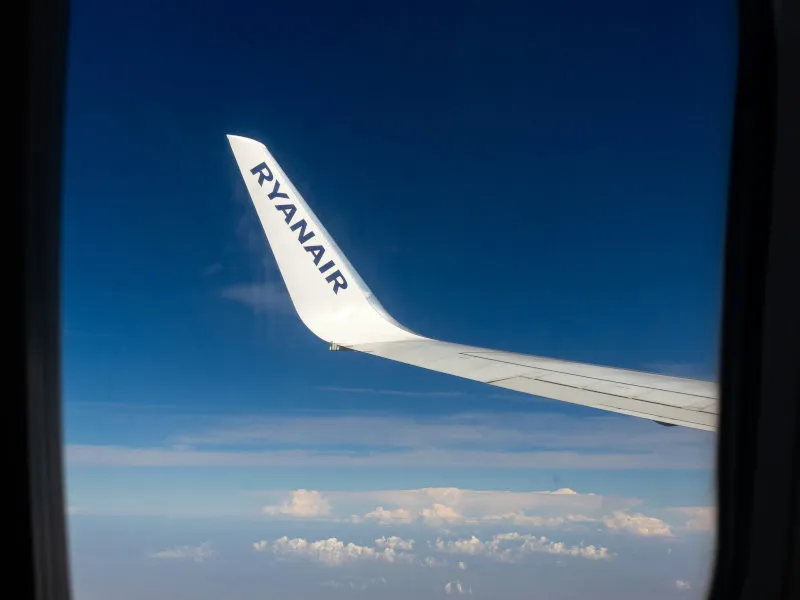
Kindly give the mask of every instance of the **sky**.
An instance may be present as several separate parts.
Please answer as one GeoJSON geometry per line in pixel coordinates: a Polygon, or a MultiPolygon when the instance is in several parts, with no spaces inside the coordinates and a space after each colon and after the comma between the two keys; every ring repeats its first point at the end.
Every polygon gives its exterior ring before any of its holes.
{"type": "Polygon", "coordinates": [[[495,1],[423,3],[108,2],[73,0],[68,59],[62,269],[64,439],[73,591],[76,599],[150,598],[436,598],[452,595],[519,598],[702,598],[714,547],[714,435],[512,392],[356,353],[332,353],[297,318],[224,135],[240,134],[264,142],[382,304],[399,322],[426,336],[477,346],[709,380],[716,374],[725,207],[736,54],[734,3],[681,1],[648,5],[630,0],[543,3],[495,1]]]}

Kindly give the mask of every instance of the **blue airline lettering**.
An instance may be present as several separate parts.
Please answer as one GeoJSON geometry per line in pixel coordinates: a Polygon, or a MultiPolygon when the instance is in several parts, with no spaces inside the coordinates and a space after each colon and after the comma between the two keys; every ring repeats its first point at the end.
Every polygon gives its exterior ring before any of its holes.
{"type": "Polygon", "coordinates": [[[289,224],[296,213],[296,209],[295,205],[291,204],[285,204],[283,205],[279,205],[275,206],[275,209],[284,213],[285,219],[284,219],[287,224],[289,224]]]}
{"type": "Polygon", "coordinates": [[[304,246],[305,251],[310,252],[314,257],[314,264],[318,265],[325,251],[324,247],[320,245],[315,245],[311,246],[304,246]]]}
{"type": "Polygon", "coordinates": [[[303,244],[316,235],[313,231],[306,232],[306,223],[305,219],[301,219],[289,227],[293,231],[300,230],[298,234],[298,241],[303,244]]]}
{"type": "MultiPolygon", "coordinates": [[[[308,224],[305,219],[301,219],[292,224],[292,220],[297,212],[297,207],[293,204],[275,205],[276,210],[283,212],[285,222],[290,225],[290,230],[298,232],[298,240],[301,245],[305,243],[315,236],[314,231],[307,231],[308,224]]],[[[271,200],[278,198],[290,199],[288,194],[279,191],[280,183],[264,161],[250,170],[251,174],[258,176],[258,185],[262,188],[264,182],[274,182],[272,191],[266,195],[271,200]]],[[[337,269],[325,277],[326,281],[332,284],[334,293],[338,294],[339,289],[347,289],[348,285],[345,276],[337,269]]],[[[326,250],[322,245],[303,246],[305,251],[310,253],[313,257],[314,264],[318,266],[326,250]]],[[[335,266],[335,261],[330,260],[317,269],[323,274],[335,266]]]]}

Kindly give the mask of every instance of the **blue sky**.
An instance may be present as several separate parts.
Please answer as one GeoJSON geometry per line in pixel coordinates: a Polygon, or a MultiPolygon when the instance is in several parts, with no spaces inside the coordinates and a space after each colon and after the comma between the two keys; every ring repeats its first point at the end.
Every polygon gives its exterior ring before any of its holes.
{"type": "Polygon", "coordinates": [[[374,3],[110,3],[76,0],[72,7],[67,99],[63,237],[63,356],[67,477],[77,598],[105,598],[113,585],[164,587],[164,597],[220,597],[204,582],[210,577],[238,595],[259,587],[280,564],[279,588],[298,597],[370,595],[375,585],[391,597],[426,597],[459,592],[525,594],[532,576],[543,597],[575,597],[587,589],[616,598],[701,594],[711,539],[714,436],[509,392],[354,353],[331,354],[296,318],[224,135],[232,132],[264,141],[386,309],[404,325],[431,337],[491,348],[709,379],[715,376],[725,195],[735,68],[735,6],[717,0],[650,5],[624,0],[608,3],[412,2],[390,8],[374,3]],[[331,547],[282,544],[283,535],[309,543],[333,537],[361,548],[361,559],[331,560],[331,547]],[[375,540],[393,536],[416,542],[403,558],[389,563],[375,540]],[[452,544],[474,536],[483,544],[468,555],[481,569],[460,569],[452,544]],[[609,554],[593,559],[540,541],[542,535],[566,548],[605,547],[609,554]],[[570,575],[563,582],[546,561],[568,562],[570,575]],[[642,556],[657,556],[661,571],[642,565],[642,556]],[[424,571],[426,558],[448,566],[424,571]],[[643,585],[623,593],[620,580],[643,585]]]}

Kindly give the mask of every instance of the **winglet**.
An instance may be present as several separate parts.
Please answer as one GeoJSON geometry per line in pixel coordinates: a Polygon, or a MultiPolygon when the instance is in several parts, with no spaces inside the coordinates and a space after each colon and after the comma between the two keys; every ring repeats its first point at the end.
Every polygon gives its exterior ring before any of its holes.
{"type": "Polygon", "coordinates": [[[337,347],[367,343],[424,339],[396,322],[383,308],[265,146],[256,140],[229,134],[228,140],[297,313],[305,325],[317,336],[337,347]]]}

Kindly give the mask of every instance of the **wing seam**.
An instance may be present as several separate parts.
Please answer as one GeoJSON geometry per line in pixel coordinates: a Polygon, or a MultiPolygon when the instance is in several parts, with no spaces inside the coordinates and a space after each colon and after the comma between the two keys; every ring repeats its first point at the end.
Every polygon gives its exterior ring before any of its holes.
{"type": "MultiPolygon", "coordinates": [[[[679,392],[651,386],[652,385],[629,384],[624,382],[615,380],[576,374],[547,368],[522,364],[510,361],[478,356],[468,353],[461,353],[462,355],[520,367],[542,370],[551,373],[575,376],[596,381],[610,383],[616,383],[622,385],[628,385],[648,390],[665,392],[705,399],[714,399],[714,396],[709,396],[684,392],[679,392]]],[[[578,389],[586,389],[573,386],[569,386],[565,384],[555,384],[578,389]]],[[[618,395],[616,396],[634,399],[639,399],[633,396],[626,396],[618,395]]],[[[593,365],[602,368],[615,369],[617,368],[598,365],[593,365]]],[[[648,373],[633,371],[629,372],[639,375],[648,373]]],[[[533,378],[523,375],[519,376],[533,380],[533,378]]],[[[616,395],[598,391],[597,393],[603,393],[607,395],[616,395]]],[[[543,360],[553,360],[542,357],[543,360]]],[[[692,380],[704,383],[700,380],[692,380]]],[[[596,390],[586,390],[594,392],[596,390]]],[[[658,404],[651,401],[651,403],[658,404]]]]}

